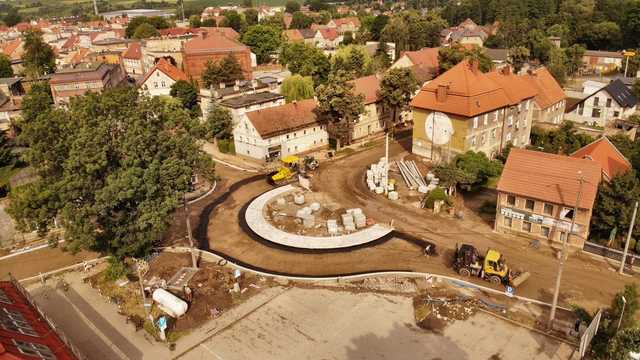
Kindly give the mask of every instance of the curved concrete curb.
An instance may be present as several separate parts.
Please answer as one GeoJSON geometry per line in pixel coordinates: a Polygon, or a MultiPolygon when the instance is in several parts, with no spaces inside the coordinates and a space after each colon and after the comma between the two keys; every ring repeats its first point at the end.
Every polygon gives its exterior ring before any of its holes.
{"type": "Polygon", "coordinates": [[[212,160],[217,163],[239,170],[252,173],[258,173],[259,171],[260,170],[250,169],[244,168],[230,163],[226,161],[218,159],[212,156],[212,160]]]}
{"type": "Polygon", "coordinates": [[[289,247],[305,249],[333,249],[353,247],[365,244],[379,239],[391,233],[394,229],[377,224],[360,231],[344,235],[323,237],[299,235],[283,231],[270,224],[263,216],[263,211],[268,202],[279,196],[295,190],[296,188],[291,185],[286,185],[266,192],[254,199],[248,206],[244,214],[246,224],[257,236],[274,243],[289,247]]]}
{"type": "Polygon", "coordinates": [[[201,200],[209,195],[214,192],[217,186],[217,181],[214,181],[213,185],[210,190],[209,190],[204,194],[194,199],[188,201],[187,203],[190,205],[197,202],[201,200]]]}
{"type": "MultiPolygon", "coordinates": [[[[202,258],[212,262],[216,262],[222,265],[229,265],[240,270],[267,277],[298,281],[316,282],[321,281],[329,281],[338,282],[358,280],[381,276],[396,276],[408,278],[416,278],[441,279],[458,286],[472,288],[498,295],[526,302],[544,306],[551,307],[552,304],[537,300],[517,295],[509,296],[506,292],[487,287],[456,278],[444,275],[428,273],[408,271],[378,271],[354,274],[348,274],[336,276],[289,275],[269,272],[265,270],[261,270],[236,263],[224,257],[211,252],[193,249],[199,253],[202,258]]],[[[165,251],[177,253],[189,253],[191,248],[185,247],[163,247],[157,249],[165,251]]],[[[559,306],[557,308],[567,311],[572,311],[572,309],[559,306]]]]}

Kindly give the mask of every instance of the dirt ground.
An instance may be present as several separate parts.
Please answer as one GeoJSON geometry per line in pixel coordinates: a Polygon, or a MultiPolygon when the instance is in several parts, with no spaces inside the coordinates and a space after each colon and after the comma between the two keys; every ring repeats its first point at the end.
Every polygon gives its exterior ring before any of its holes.
{"type": "MultiPolygon", "coordinates": [[[[242,209],[251,200],[271,187],[262,176],[222,166],[216,168],[221,179],[215,192],[208,197],[191,206],[190,216],[195,238],[202,248],[257,268],[281,273],[307,275],[335,275],[387,270],[403,270],[435,273],[456,276],[450,266],[455,243],[471,243],[482,251],[490,247],[500,250],[514,269],[522,269],[531,272],[531,278],[517,289],[516,294],[550,302],[557,271],[556,251],[549,247],[532,248],[526,239],[494,233],[488,218],[473,214],[470,210],[464,209],[465,215],[463,221],[443,214],[433,215],[422,209],[391,201],[369,191],[364,181],[364,171],[372,163],[377,162],[384,152],[384,147],[376,146],[341,159],[323,162],[312,178],[313,191],[322,191],[339,200],[344,208],[361,207],[367,216],[380,223],[392,223],[400,236],[395,236],[374,245],[337,252],[322,252],[285,249],[252,237],[243,230],[241,218],[242,209]],[[420,240],[433,241],[438,247],[439,257],[424,257],[420,240]]],[[[617,275],[613,266],[578,252],[570,257],[565,265],[560,300],[561,305],[578,304],[590,310],[609,305],[614,294],[622,289],[625,284],[633,282],[634,278],[617,275]]],[[[184,215],[178,214],[175,224],[167,236],[167,243],[186,244],[184,215]]],[[[402,158],[410,149],[410,138],[390,145],[391,160],[402,158]]],[[[492,285],[477,279],[472,280],[486,286],[492,285]]],[[[483,204],[485,198],[475,204],[483,204]]]]}

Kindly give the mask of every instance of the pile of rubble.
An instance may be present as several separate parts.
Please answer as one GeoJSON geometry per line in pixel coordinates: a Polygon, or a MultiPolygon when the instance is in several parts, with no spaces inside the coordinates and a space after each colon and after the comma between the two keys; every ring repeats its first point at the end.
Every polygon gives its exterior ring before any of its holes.
{"type": "Polygon", "coordinates": [[[417,297],[414,301],[414,312],[417,325],[425,329],[435,331],[441,331],[447,324],[456,320],[466,320],[477,312],[478,307],[481,306],[477,299],[468,297],[444,298],[432,298],[428,295],[425,297],[417,297]]]}

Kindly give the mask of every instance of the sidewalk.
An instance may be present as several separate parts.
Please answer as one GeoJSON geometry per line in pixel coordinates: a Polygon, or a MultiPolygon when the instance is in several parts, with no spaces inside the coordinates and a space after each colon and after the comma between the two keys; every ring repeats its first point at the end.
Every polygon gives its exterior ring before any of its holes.
{"type": "Polygon", "coordinates": [[[265,165],[259,161],[243,157],[227,154],[221,153],[213,143],[204,142],[202,146],[203,151],[211,156],[212,156],[213,160],[217,162],[225,163],[240,170],[248,171],[253,172],[259,172],[264,170],[265,165]]]}

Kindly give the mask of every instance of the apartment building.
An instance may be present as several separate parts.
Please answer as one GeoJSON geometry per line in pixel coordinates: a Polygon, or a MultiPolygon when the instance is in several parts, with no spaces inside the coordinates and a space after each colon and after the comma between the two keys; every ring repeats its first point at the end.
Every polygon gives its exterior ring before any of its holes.
{"type": "Polygon", "coordinates": [[[53,74],[50,80],[50,85],[55,105],[68,104],[71,97],[83,95],[89,91],[100,92],[105,89],[118,86],[125,80],[126,76],[121,65],[117,65],[100,63],[101,64],[87,64],[78,67],[57,72],[53,74]]]}

